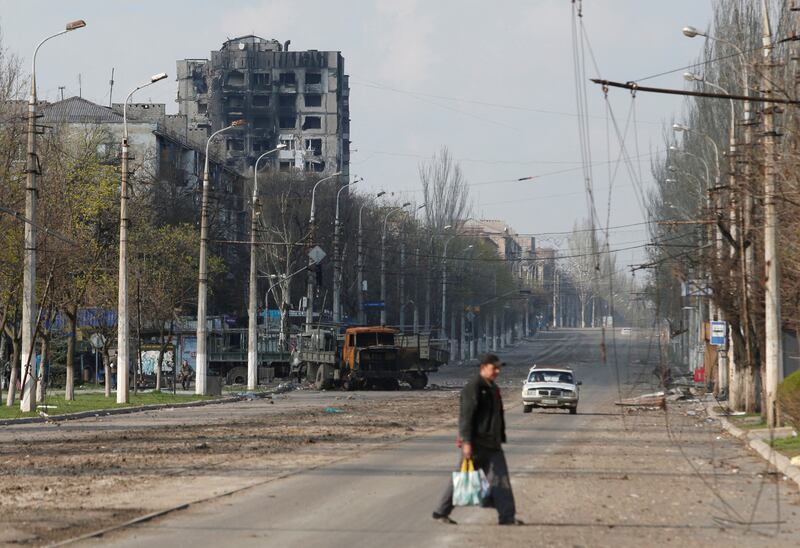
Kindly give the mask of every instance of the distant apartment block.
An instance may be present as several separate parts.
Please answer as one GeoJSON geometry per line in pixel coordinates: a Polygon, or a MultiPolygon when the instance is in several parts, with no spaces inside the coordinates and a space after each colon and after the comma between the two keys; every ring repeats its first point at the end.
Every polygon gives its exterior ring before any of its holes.
{"type": "Polygon", "coordinates": [[[287,147],[262,161],[282,170],[300,169],[309,172],[342,172],[342,179],[347,179],[349,168],[349,85],[341,53],[334,51],[289,51],[289,41],[283,43],[250,35],[227,40],[218,51],[212,51],[210,59],[185,59],[177,62],[179,113],[186,116],[190,132],[203,131],[208,135],[238,119],[247,120],[246,128],[223,134],[228,165],[243,174],[250,174],[257,157],[281,143],[287,147]]]}

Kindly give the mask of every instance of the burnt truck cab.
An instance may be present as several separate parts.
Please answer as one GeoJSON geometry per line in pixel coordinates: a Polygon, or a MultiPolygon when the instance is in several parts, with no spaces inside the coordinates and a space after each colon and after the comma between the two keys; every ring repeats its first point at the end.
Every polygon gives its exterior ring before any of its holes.
{"type": "Polygon", "coordinates": [[[334,329],[314,329],[302,334],[298,339],[298,346],[293,354],[292,367],[292,374],[300,380],[311,381],[318,390],[340,386],[350,390],[372,387],[390,389],[399,388],[399,350],[395,342],[396,330],[379,326],[373,327],[353,327],[346,329],[343,335],[337,335],[334,329]]]}
{"type": "Polygon", "coordinates": [[[378,326],[352,327],[345,331],[342,352],[342,361],[340,374],[343,385],[349,389],[363,388],[371,385],[378,388],[395,389],[399,387],[398,381],[400,374],[399,349],[394,341],[398,331],[391,328],[378,326]]]}

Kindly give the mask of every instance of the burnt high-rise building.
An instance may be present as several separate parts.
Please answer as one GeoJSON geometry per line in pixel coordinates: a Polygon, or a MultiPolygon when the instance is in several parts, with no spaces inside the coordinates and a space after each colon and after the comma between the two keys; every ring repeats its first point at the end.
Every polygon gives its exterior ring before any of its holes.
{"type": "Polygon", "coordinates": [[[311,172],[342,172],[342,179],[347,179],[349,162],[349,88],[342,55],[336,51],[289,51],[289,41],[283,43],[250,35],[225,41],[219,51],[212,51],[210,59],[186,59],[177,62],[179,112],[186,116],[190,132],[208,135],[238,119],[247,120],[247,127],[220,135],[228,164],[244,175],[250,173],[258,156],[282,143],[287,147],[262,161],[282,170],[299,169],[311,172]]]}

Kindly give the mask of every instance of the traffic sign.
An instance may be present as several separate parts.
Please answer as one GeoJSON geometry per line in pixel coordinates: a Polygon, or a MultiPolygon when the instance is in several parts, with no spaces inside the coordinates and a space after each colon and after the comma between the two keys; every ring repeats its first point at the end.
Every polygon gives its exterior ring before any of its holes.
{"type": "Polygon", "coordinates": [[[93,333],[90,338],[90,342],[94,349],[98,349],[102,348],[105,344],[106,340],[104,336],[100,333],[93,333]]]}
{"type": "Polygon", "coordinates": [[[318,264],[325,258],[326,254],[320,246],[316,246],[308,252],[309,258],[313,264],[318,264]]]}
{"type": "Polygon", "coordinates": [[[385,302],[383,301],[368,301],[363,303],[363,308],[366,309],[384,309],[385,307],[385,302]]]}
{"type": "Polygon", "coordinates": [[[710,344],[717,346],[726,346],[727,330],[727,322],[723,321],[711,321],[711,331],[710,344]]]}

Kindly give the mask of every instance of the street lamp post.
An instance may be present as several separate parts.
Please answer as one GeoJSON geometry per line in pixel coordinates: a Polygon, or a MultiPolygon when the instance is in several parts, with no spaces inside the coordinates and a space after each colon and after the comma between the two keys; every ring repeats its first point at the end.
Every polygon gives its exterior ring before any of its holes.
{"type": "MultiPolygon", "coordinates": [[[[315,274],[310,268],[308,269],[307,284],[306,321],[306,332],[310,331],[313,323],[314,293],[314,284],[315,274]]],[[[312,189],[312,195],[310,211],[309,228],[309,247],[314,244],[315,232],[315,194],[318,186],[322,183],[339,176],[342,172],[338,172],[319,180],[312,189]]],[[[313,261],[309,258],[309,267],[313,264],[313,261]]]]}
{"type": "Polygon", "coordinates": [[[273,152],[286,148],[286,144],[279,144],[278,146],[261,154],[256,160],[254,167],[254,182],[251,209],[250,262],[248,317],[248,390],[255,390],[258,383],[257,369],[258,365],[257,301],[257,248],[256,243],[257,221],[258,183],[258,168],[260,161],[273,152]]]}
{"type": "Polygon", "coordinates": [[[117,403],[128,403],[129,393],[128,385],[129,377],[129,325],[127,260],[128,214],[127,204],[128,200],[129,150],[127,119],[127,106],[135,92],[162,80],[167,78],[167,73],[160,73],[151,77],[149,82],[137,87],[128,94],[123,104],[123,133],[121,157],[120,219],[119,253],[117,343],[117,386],[116,399],[117,403]]]}
{"type": "Polygon", "coordinates": [[[26,196],[24,238],[24,256],[21,340],[22,388],[20,407],[21,412],[29,412],[35,409],[35,395],[36,380],[31,370],[31,361],[35,337],[34,312],[36,305],[35,285],[36,279],[36,236],[37,188],[38,158],[36,154],[36,58],[39,50],[44,43],[56,37],[86,26],[84,20],[77,20],[68,23],[63,31],[50,35],[39,43],[33,52],[31,78],[31,88],[28,106],[26,184],[26,196]]]}
{"type": "MultiPolygon", "coordinates": [[[[447,248],[450,242],[456,235],[455,233],[445,241],[443,252],[442,269],[442,298],[441,317],[440,338],[446,338],[446,323],[447,317],[446,310],[447,280],[447,248]]],[[[449,347],[449,337],[448,339],[448,349],[449,347]]]]}
{"type": "Polygon", "coordinates": [[[387,317],[386,310],[386,281],[385,277],[386,273],[386,263],[385,250],[387,223],[389,216],[393,213],[402,210],[410,205],[410,202],[406,202],[402,206],[392,209],[386,214],[384,218],[381,242],[381,263],[380,296],[382,304],[380,315],[380,324],[385,326],[387,317]]]}
{"type": "Polygon", "coordinates": [[[333,320],[337,327],[341,320],[341,308],[340,301],[341,297],[342,275],[342,269],[340,253],[340,238],[339,201],[341,193],[344,189],[356,184],[364,179],[356,179],[352,182],[342,186],[337,193],[336,200],[334,234],[334,275],[333,282],[334,286],[333,291],[333,320]]]}
{"type": "MultiPolygon", "coordinates": [[[[749,279],[754,279],[753,269],[755,262],[753,246],[746,246],[740,262],[740,275],[742,287],[740,298],[742,310],[742,330],[746,333],[750,332],[749,300],[749,279]]],[[[749,77],[750,64],[743,50],[733,42],[704,33],[693,27],[687,26],[682,29],[683,34],[690,38],[701,36],[713,41],[725,44],[736,52],[740,62],[742,81],[742,93],[748,97],[750,90],[749,77]]],[[[741,210],[741,233],[740,240],[744,241],[748,239],[750,233],[752,220],[752,197],[746,185],[742,185],[740,189],[739,206],[741,210]]],[[[745,150],[749,149],[752,141],[751,106],[750,100],[744,100],[743,105],[743,126],[744,132],[743,143],[745,150]]],[[[735,376],[731,376],[729,390],[729,401],[733,409],[737,409],[742,402],[743,394],[740,379],[735,376]]],[[[745,347],[744,353],[748,364],[751,360],[752,353],[750,336],[744,337],[745,347]]],[[[746,182],[750,177],[750,163],[745,161],[743,178],[746,182]]],[[[764,11],[761,16],[768,22],[768,12],[764,11]]],[[[733,138],[735,134],[731,128],[731,145],[735,144],[733,138]]],[[[765,233],[771,230],[768,221],[765,225],[765,233]]],[[[771,45],[765,44],[765,52],[771,50],[771,45]]],[[[735,170],[731,170],[731,179],[733,179],[735,170]]],[[[771,136],[765,132],[766,140],[771,136]]],[[[735,162],[733,154],[731,162],[735,162]]]]}
{"type": "Polygon", "coordinates": [[[207,272],[208,220],[208,196],[210,184],[209,179],[209,147],[212,140],[217,136],[226,131],[246,124],[245,120],[236,120],[231,124],[211,134],[206,142],[201,209],[201,226],[198,281],[197,323],[196,334],[196,374],[195,389],[197,395],[205,395],[207,391],[207,375],[208,371],[207,350],[207,314],[206,310],[207,300],[207,287],[208,283],[207,272]]]}
{"type": "MultiPolygon", "coordinates": [[[[358,257],[357,262],[358,276],[357,280],[358,288],[358,311],[359,323],[363,326],[366,322],[366,317],[363,304],[364,292],[363,284],[364,282],[364,271],[365,265],[363,249],[362,215],[364,208],[367,204],[366,200],[359,209],[358,238],[358,257]]],[[[376,198],[379,198],[387,193],[385,191],[381,191],[376,194],[376,198]]]]}
{"type": "MultiPolygon", "coordinates": [[[[428,332],[430,332],[432,327],[431,322],[432,294],[433,263],[434,253],[434,239],[443,234],[432,232],[430,240],[430,251],[428,259],[426,282],[426,292],[425,327],[428,332]]],[[[443,232],[452,228],[452,226],[448,224],[441,228],[443,232]]]]}
{"type": "MultiPolygon", "coordinates": [[[[399,286],[399,303],[405,303],[405,269],[406,255],[405,250],[405,234],[403,233],[400,240],[400,262],[398,286],[399,286]]],[[[401,306],[399,310],[399,325],[401,330],[403,330],[405,325],[405,307],[401,306]]],[[[416,212],[424,208],[427,204],[422,204],[415,209],[414,214],[416,219],[416,212]]],[[[416,333],[416,326],[413,331],[416,333]]]]}

